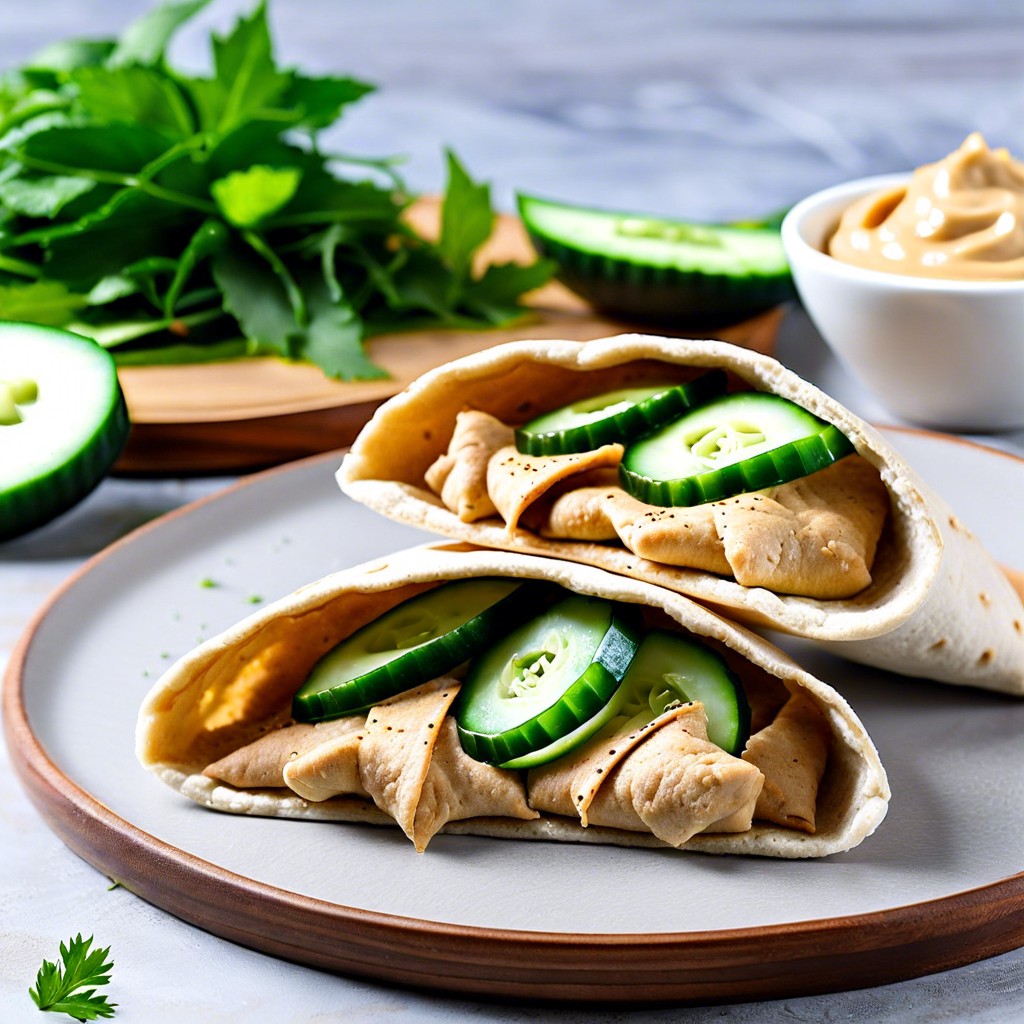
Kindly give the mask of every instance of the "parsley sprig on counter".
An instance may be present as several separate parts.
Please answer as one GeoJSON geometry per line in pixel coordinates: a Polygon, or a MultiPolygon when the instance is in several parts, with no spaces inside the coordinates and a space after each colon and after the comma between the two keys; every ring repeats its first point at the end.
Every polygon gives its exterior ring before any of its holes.
{"type": "Polygon", "coordinates": [[[223,36],[212,35],[212,74],[192,77],[170,67],[166,51],[175,32],[210,0],[166,0],[127,28],[119,40],[75,40],[51,45],[26,66],[0,77],[0,318],[64,326],[97,339],[123,364],[186,362],[266,353],[316,363],[332,378],[361,379],[385,375],[366,357],[363,342],[377,333],[427,326],[483,328],[507,323],[524,314],[517,299],[549,278],[548,263],[494,265],[478,273],[472,257],[491,233],[494,219],[487,186],[474,182],[451,151],[438,239],[426,239],[402,216],[412,198],[391,159],[355,157],[322,149],[320,134],[374,87],[350,77],[315,77],[276,64],[264,1],[223,36]]]}
{"type": "Polygon", "coordinates": [[[67,1014],[80,1022],[113,1017],[117,1004],[108,1002],[106,995],[96,993],[96,988],[109,983],[113,962],[108,960],[109,948],[92,949],[93,937],[83,940],[81,934],[60,945],[61,965],[44,960],[37,975],[35,988],[29,988],[29,994],[39,1009],[67,1014]]]}

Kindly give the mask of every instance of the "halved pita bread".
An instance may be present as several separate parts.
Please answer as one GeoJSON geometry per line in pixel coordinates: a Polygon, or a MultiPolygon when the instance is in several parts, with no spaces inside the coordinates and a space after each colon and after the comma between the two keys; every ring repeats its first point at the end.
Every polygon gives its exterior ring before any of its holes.
{"type": "MultiPolygon", "coordinates": [[[[1009,580],[941,498],[925,484],[877,430],[773,359],[726,343],[627,335],[583,343],[546,341],[505,344],[436,369],[384,404],[358,437],[337,474],[343,492],[388,517],[481,546],[533,553],[594,565],[688,595],[736,620],[824,642],[840,655],[894,672],[1019,694],[1024,692],[1024,605],[1009,580]],[[706,569],[688,569],[641,557],[608,539],[593,525],[594,540],[556,540],[523,526],[511,532],[499,517],[462,521],[426,485],[423,474],[445,453],[460,413],[474,409],[513,425],[575,399],[646,380],[688,379],[712,367],[725,367],[736,386],[775,392],[837,426],[851,440],[860,458],[877,472],[887,491],[890,515],[872,563],[870,584],[849,598],[809,598],[746,585],[706,569]]],[[[574,507],[565,514],[582,518],[593,512],[591,507],[574,507]]],[[[842,556],[838,548],[822,557],[842,556]]]]}
{"type": "Polygon", "coordinates": [[[404,552],[327,577],[266,608],[184,657],[153,687],[139,714],[136,749],[142,763],[175,789],[212,809],[251,814],[400,825],[420,850],[437,831],[536,839],[653,846],[795,858],[827,855],[854,847],[873,831],[886,813],[890,790],[876,751],[855,713],[841,697],[761,638],[681,595],[589,566],[514,553],[437,545],[404,552]],[[290,699],[317,660],[337,643],[390,607],[446,580],[485,576],[548,580],[572,591],[639,605],[649,625],[692,633],[721,652],[750,694],[755,730],[785,730],[785,712],[798,697],[811,712],[797,718],[806,735],[790,729],[776,760],[822,758],[793,784],[765,758],[734,758],[707,741],[704,711],[699,703],[669,708],[640,735],[605,737],[543,768],[520,774],[473,762],[462,751],[448,710],[458,689],[458,679],[443,677],[358,715],[312,727],[289,724],[290,699]],[[800,806],[760,806],[759,796],[767,782],[800,806]]]}

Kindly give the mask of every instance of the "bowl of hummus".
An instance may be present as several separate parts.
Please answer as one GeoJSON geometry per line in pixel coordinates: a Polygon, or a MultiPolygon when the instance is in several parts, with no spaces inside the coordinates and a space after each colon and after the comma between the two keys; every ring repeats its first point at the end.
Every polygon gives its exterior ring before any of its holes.
{"type": "Polygon", "coordinates": [[[966,431],[995,431],[1024,427],[1024,166],[1003,149],[990,149],[980,133],[972,133],[956,151],[909,174],[865,178],[827,189],[795,204],[782,225],[782,238],[797,289],[808,315],[842,363],[895,415],[923,426],[966,431]]]}

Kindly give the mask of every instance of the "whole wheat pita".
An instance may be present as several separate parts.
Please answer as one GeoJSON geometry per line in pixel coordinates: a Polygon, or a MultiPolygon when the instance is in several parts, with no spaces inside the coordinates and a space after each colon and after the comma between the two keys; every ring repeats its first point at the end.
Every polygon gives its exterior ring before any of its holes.
{"type": "MultiPolygon", "coordinates": [[[[736,620],[821,641],[844,657],[904,674],[1018,694],[1024,693],[1024,608],[1019,594],[982,545],[876,429],[774,359],[722,342],[625,335],[588,342],[528,341],[498,346],[431,371],[379,408],[343,460],[337,478],[345,494],[388,517],[476,545],[537,554],[594,565],[688,595],[736,620]],[[565,540],[543,535],[521,522],[512,530],[500,517],[490,516],[466,521],[447,507],[424,476],[446,453],[459,416],[471,409],[512,425],[579,398],[650,380],[688,379],[712,367],[726,368],[735,386],[772,392],[790,400],[840,429],[882,485],[889,504],[886,525],[871,559],[870,582],[851,596],[828,598],[802,596],[744,584],[718,571],[717,555],[701,568],[682,568],[639,555],[607,539],[597,526],[592,540],[565,540]]],[[[575,507],[571,515],[584,516],[588,510],[575,507]]]]}
{"type": "Polygon", "coordinates": [[[407,551],[326,577],[260,611],[182,658],[153,686],[139,714],[136,749],[142,763],[179,792],[214,810],[249,814],[399,825],[421,850],[439,830],[516,838],[664,847],[794,858],[827,855],[852,848],[873,832],[885,814],[890,793],[884,770],[864,727],[844,699],[763,639],[677,593],[589,566],[514,553],[440,545],[407,551]],[[310,726],[290,722],[290,699],[317,660],[346,636],[400,602],[446,581],[476,577],[543,579],[571,591],[639,606],[649,625],[687,633],[718,650],[741,680],[751,705],[753,736],[742,758],[730,755],[709,743],[701,704],[674,704],[653,722],[647,735],[604,737],[540,769],[520,774],[472,761],[460,748],[448,710],[460,684],[457,678],[441,677],[358,715],[310,726]]]}

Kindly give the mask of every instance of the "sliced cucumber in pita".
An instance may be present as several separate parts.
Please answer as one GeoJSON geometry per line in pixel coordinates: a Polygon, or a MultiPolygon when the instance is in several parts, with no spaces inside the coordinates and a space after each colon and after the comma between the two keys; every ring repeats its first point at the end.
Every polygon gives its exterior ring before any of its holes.
{"type": "Polygon", "coordinates": [[[533,582],[523,583],[513,579],[482,578],[448,583],[401,603],[348,637],[318,661],[291,703],[293,718],[310,723],[359,711],[447,673],[490,645],[495,639],[531,616],[552,588],[533,582]]]}
{"type": "Polygon", "coordinates": [[[704,705],[709,740],[727,752],[736,755],[741,752],[749,735],[750,709],[740,681],[719,655],[705,645],[678,634],[653,629],[645,637],[618,691],[612,700],[617,714],[629,718],[636,728],[655,718],[676,702],[698,701],[704,705]]]}
{"type": "Polygon", "coordinates": [[[791,401],[767,392],[741,392],[721,397],[683,416],[627,448],[620,466],[620,483],[629,494],[648,504],[660,506],[683,506],[696,505],[785,483],[820,470],[854,451],[852,443],[837,429],[791,401]]]}
{"type": "Polygon", "coordinates": [[[515,432],[516,447],[521,453],[542,456],[590,451],[609,443],[629,443],[726,391],[727,379],[723,370],[712,370],[685,384],[663,384],[621,389],[582,399],[535,418],[515,432]]]}
{"type": "Polygon", "coordinates": [[[455,713],[460,741],[465,752],[478,761],[504,766],[528,767],[537,762],[529,756],[574,733],[575,744],[582,742],[601,725],[593,721],[620,685],[641,641],[641,625],[638,609],[597,598],[572,595],[507,635],[472,663],[456,704],[455,713]],[[588,724],[593,728],[581,733],[580,727],[588,724]]]}
{"type": "Polygon", "coordinates": [[[621,683],[609,700],[592,718],[549,745],[502,766],[506,768],[528,768],[542,765],[566,755],[599,733],[613,731],[617,734],[641,728],[676,704],[698,701],[704,705],[709,739],[728,753],[739,756],[749,738],[750,708],[740,681],[719,655],[701,643],[666,630],[653,630],[645,635],[621,683]]]}

